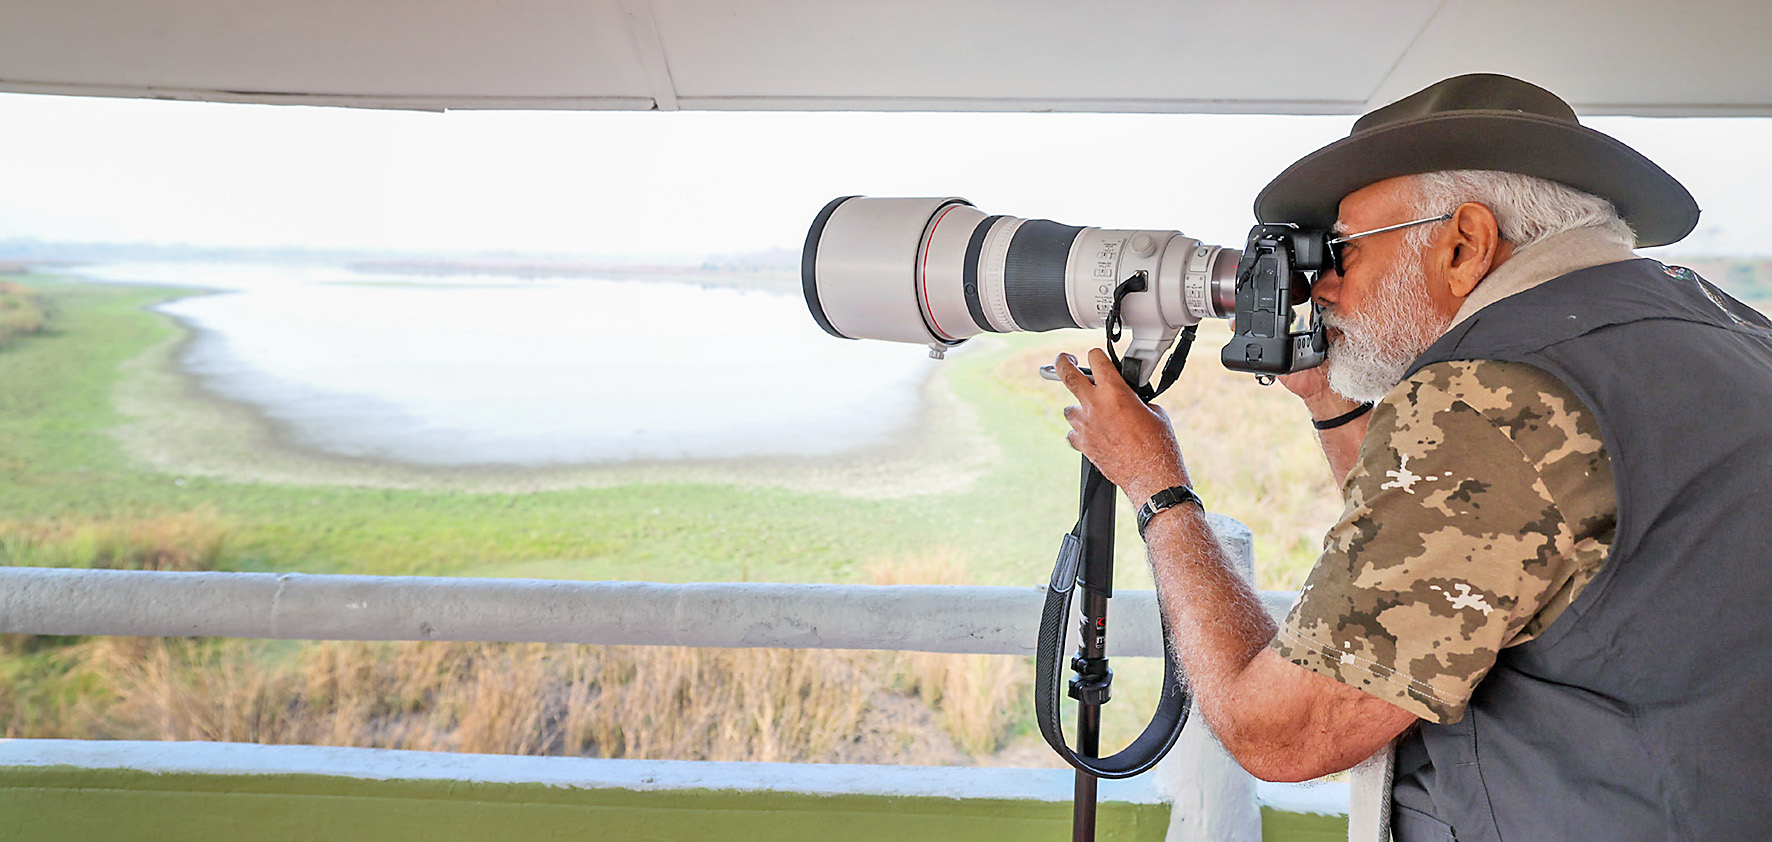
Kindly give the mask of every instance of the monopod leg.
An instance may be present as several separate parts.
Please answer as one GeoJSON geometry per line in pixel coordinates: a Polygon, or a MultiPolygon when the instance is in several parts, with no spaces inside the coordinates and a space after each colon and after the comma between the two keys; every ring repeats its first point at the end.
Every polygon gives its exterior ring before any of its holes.
{"type": "MultiPolygon", "coordinates": [[[[1081,503],[1083,521],[1081,563],[1077,584],[1082,593],[1081,644],[1072,664],[1075,675],[1070,684],[1070,695],[1078,700],[1077,753],[1083,757],[1098,758],[1102,705],[1109,701],[1112,675],[1105,652],[1107,601],[1112,595],[1112,570],[1114,551],[1114,519],[1117,490],[1086,457],[1082,462],[1081,503]]],[[[1076,774],[1073,832],[1073,842],[1094,842],[1097,798],[1097,777],[1079,769],[1076,774]]]]}

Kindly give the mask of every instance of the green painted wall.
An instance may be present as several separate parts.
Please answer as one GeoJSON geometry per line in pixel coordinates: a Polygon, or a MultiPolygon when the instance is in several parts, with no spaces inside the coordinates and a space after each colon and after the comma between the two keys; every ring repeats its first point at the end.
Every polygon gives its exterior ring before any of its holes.
{"type": "Polygon", "coordinates": [[[1345,842],[1348,838],[1348,819],[1344,816],[1335,816],[1284,812],[1264,807],[1262,811],[1262,842],[1345,842]]]}
{"type": "MultiPolygon", "coordinates": [[[[486,842],[490,840],[596,840],[600,842],[666,842],[670,840],[831,840],[927,842],[931,840],[1069,840],[1070,804],[1033,801],[674,790],[657,792],[444,781],[376,781],[312,775],[153,774],[129,770],[64,767],[0,767],[0,838],[9,842],[156,842],[183,840],[290,842],[369,840],[380,842],[486,842]]],[[[1168,824],[1168,805],[1102,804],[1097,837],[1104,842],[1161,842],[1168,824]]]]}

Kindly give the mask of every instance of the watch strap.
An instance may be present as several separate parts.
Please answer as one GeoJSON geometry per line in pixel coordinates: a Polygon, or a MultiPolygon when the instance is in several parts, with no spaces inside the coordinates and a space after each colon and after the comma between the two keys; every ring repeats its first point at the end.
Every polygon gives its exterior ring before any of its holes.
{"type": "Polygon", "coordinates": [[[1150,520],[1159,512],[1190,502],[1199,505],[1204,511],[1204,503],[1191,488],[1185,485],[1177,485],[1162,490],[1152,495],[1137,511],[1136,515],[1140,537],[1144,539],[1150,520]]]}

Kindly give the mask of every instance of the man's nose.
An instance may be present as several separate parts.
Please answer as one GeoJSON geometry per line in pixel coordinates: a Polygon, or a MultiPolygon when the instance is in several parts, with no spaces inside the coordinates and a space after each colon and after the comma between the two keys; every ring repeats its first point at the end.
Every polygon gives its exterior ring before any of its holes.
{"type": "Polygon", "coordinates": [[[1324,268],[1319,274],[1311,289],[1311,297],[1315,302],[1324,307],[1331,307],[1338,300],[1342,279],[1341,275],[1332,268],[1324,268]]]}

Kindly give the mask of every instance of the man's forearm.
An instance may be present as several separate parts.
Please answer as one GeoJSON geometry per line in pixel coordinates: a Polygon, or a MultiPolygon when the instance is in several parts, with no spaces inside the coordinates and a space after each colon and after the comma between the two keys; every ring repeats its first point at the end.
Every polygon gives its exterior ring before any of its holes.
{"type": "Polygon", "coordinates": [[[1359,452],[1369,425],[1369,417],[1363,416],[1341,426],[1328,430],[1317,431],[1317,436],[1333,478],[1337,486],[1345,485],[1347,476],[1358,461],[1359,452]]]}
{"type": "Polygon", "coordinates": [[[1285,661],[1267,647],[1277,630],[1254,590],[1234,569],[1199,508],[1186,505],[1153,518],[1146,534],[1161,606],[1196,702],[1221,743],[1250,773],[1269,780],[1304,780],[1350,767],[1404,729],[1415,717],[1399,708],[1285,661]]]}
{"type": "Polygon", "coordinates": [[[1251,662],[1273,639],[1276,629],[1252,586],[1234,569],[1202,511],[1193,505],[1162,513],[1152,520],[1146,535],[1161,606],[1195,699],[1221,739],[1243,730],[1230,721],[1236,710],[1232,701],[1241,695],[1237,684],[1251,662]]]}
{"type": "MultiPolygon", "coordinates": [[[[1348,422],[1327,430],[1317,430],[1317,436],[1333,478],[1338,486],[1345,484],[1346,478],[1358,460],[1359,451],[1370,422],[1370,412],[1348,422]]],[[[1306,399],[1305,402],[1313,421],[1332,419],[1356,408],[1361,405],[1331,392],[1326,392],[1320,396],[1306,399]]]]}
{"type": "MultiPolygon", "coordinates": [[[[1187,503],[1158,513],[1146,531],[1160,602],[1199,706],[1222,743],[1251,772],[1270,779],[1301,779],[1351,766],[1404,728],[1413,716],[1382,701],[1283,660],[1267,646],[1276,631],[1252,587],[1232,568],[1199,507],[1187,503]]],[[[1063,354],[1054,362],[1060,378],[1080,403],[1064,410],[1072,429],[1067,438],[1138,506],[1165,488],[1190,482],[1171,428],[1161,409],[1145,404],[1120,377],[1106,377],[1099,384],[1080,372],[1072,357],[1063,354]]],[[[1097,371],[1112,371],[1112,362],[1103,350],[1091,350],[1090,361],[1097,371]]],[[[1363,437],[1364,419],[1353,435],[1363,437]]]]}

